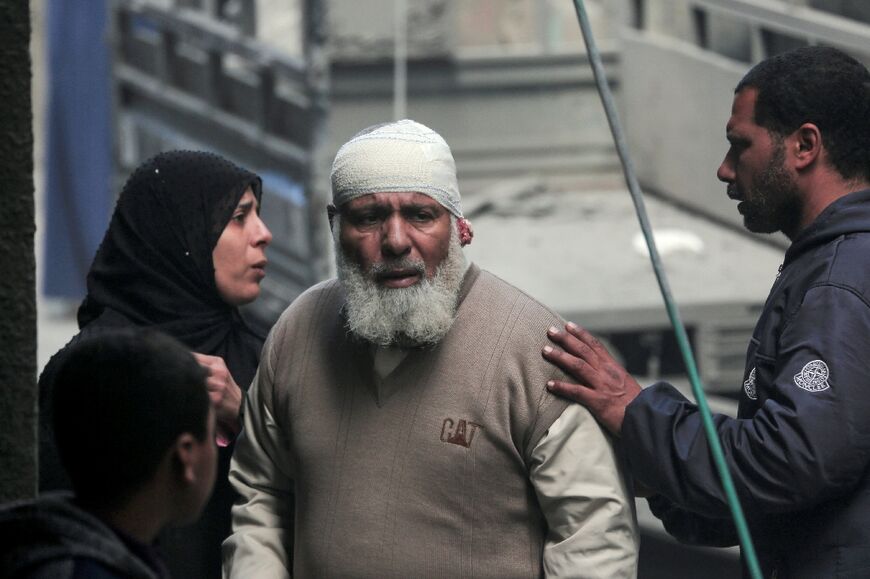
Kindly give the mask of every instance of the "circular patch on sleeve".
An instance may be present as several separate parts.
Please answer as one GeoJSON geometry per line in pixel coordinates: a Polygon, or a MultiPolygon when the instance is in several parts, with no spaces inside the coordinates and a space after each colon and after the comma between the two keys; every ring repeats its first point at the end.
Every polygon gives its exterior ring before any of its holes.
{"type": "Polygon", "coordinates": [[[753,367],[747,379],[743,384],[745,393],[749,399],[753,400],[757,400],[756,381],[756,369],[757,368],[753,367]]]}
{"type": "Polygon", "coordinates": [[[829,369],[826,363],[821,360],[814,360],[804,365],[800,373],[794,375],[794,381],[797,386],[805,390],[812,392],[817,392],[825,390],[830,387],[828,381],[829,373],[829,369]]]}

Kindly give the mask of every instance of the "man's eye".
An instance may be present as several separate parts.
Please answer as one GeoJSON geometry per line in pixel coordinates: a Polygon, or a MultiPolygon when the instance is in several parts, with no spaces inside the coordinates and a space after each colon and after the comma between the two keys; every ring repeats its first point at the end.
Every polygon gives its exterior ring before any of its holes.
{"type": "Polygon", "coordinates": [[[430,221],[435,217],[429,212],[417,212],[412,215],[412,219],[419,222],[426,222],[430,221]]]}
{"type": "Polygon", "coordinates": [[[741,140],[735,140],[730,143],[730,148],[737,153],[741,152],[747,149],[749,144],[748,142],[741,140]]]}
{"type": "Polygon", "coordinates": [[[361,225],[373,225],[379,222],[379,217],[377,213],[362,213],[355,216],[353,220],[356,224],[361,225]]]}

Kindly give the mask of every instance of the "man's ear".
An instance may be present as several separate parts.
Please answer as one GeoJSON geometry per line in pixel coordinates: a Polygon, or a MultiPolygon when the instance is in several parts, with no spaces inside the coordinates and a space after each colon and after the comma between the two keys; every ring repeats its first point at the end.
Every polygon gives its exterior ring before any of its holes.
{"type": "Polygon", "coordinates": [[[334,223],[334,219],[338,212],[338,209],[334,205],[330,204],[327,207],[327,213],[330,229],[331,231],[334,223]]]}
{"type": "Polygon", "coordinates": [[[793,143],[794,151],[795,169],[800,170],[807,168],[819,158],[823,144],[820,131],[816,125],[812,123],[803,123],[793,134],[794,138],[793,143]]]}
{"type": "Polygon", "coordinates": [[[182,433],[176,440],[172,451],[174,455],[177,469],[177,474],[184,483],[189,484],[196,482],[197,474],[197,470],[196,466],[199,460],[200,445],[194,436],[190,433],[182,433]]]}

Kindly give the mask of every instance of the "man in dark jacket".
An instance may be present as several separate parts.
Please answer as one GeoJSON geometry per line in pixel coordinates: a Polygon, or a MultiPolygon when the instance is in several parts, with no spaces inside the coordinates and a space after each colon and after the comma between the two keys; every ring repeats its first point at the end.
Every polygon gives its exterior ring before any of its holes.
{"type": "MultiPolygon", "coordinates": [[[[870,74],[862,64],[833,48],[809,47],[778,55],[755,66],[738,84],[726,133],[730,148],[718,171],[749,230],[756,232],[782,231],[792,242],[749,344],[738,420],[716,415],[714,421],[766,578],[854,578],[870,576],[870,267],[870,74]]],[[[580,384],[552,383],[551,390],[585,404],[610,431],[620,434],[633,476],[656,493],[649,502],[670,533],[685,542],[721,546],[737,544],[737,537],[704,433],[698,408],[665,382],[642,389],[591,335],[571,323],[564,330],[550,329],[550,338],[559,348],[545,347],[544,356],[574,377],[580,384]]]]}
{"type": "Polygon", "coordinates": [[[0,577],[19,579],[164,579],[169,576],[152,542],[164,526],[195,521],[212,489],[215,477],[214,415],[206,387],[206,373],[186,348],[175,340],[151,329],[109,330],[75,344],[65,351],[56,375],[53,404],[54,430],[58,451],[76,493],[74,498],[64,493],[48,493],[35,500],[18,502],[0,507],[0,577]]]}

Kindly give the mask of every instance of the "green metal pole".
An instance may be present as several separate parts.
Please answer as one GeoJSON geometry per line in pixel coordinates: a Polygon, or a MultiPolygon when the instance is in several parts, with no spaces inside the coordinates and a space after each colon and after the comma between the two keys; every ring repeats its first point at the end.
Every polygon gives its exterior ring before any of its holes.
{"type": "Polygon", "coordinates": [[[628,151],[611,92],[607,83],[599,51],[596,47],[583,0],[573,0],[599,93],[622,165],[624,174],[649,252],[652,264],[687,371],[694,396],[700,412],[707,439],[722,483],[737,531],[745,563],[753,579],[763,579],[750,534],[724,455],[700,379],[687,335],[678,310],[675,305],[654,239],[642,195],[628,151]]]}

